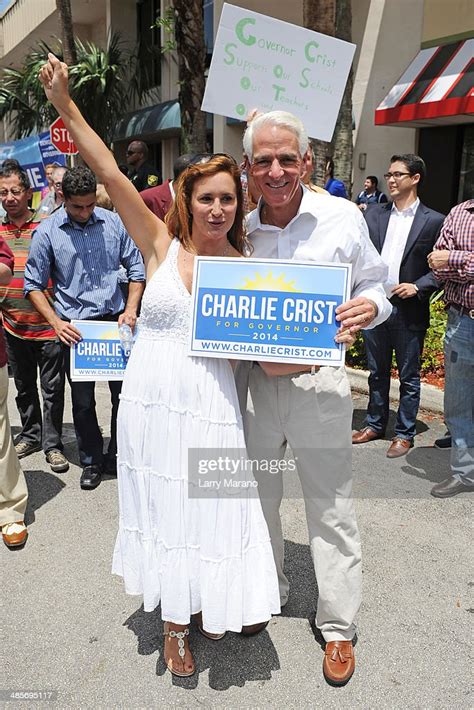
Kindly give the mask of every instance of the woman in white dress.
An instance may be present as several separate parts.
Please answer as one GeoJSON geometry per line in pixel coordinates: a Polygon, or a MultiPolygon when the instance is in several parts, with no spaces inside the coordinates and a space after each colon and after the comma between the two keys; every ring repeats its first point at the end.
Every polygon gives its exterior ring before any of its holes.
{"type": "Polygon", "coordinates": [[[211,498],[197,497],[193,486],[188,483],[188,455],[190,449],[212,449],[214,453],[237,449],[245,455],[243,429],[231,365],[227,360],[187,356],[194,254],[240,258],[244,251],[242,192],[237,164],[230,156],[216,155],[207,162],[189,167],[178,180],[175,203],[167,219],[168,227],[148,210],[138,192],[120,171],[111,153],[83,118],[68,94],[67,67],[51,54],[39,75],[47,96],[58,111],[83,157],[105,186],[126,227],[143,254],[147,276],[137,339],[126,370],[118,416],[118,472],[120,520],[112,570],[123,577],[127,593],[143,595],[144,609],[151,612],[160,602],[165,632],[164,660],[172,673],[186,677],[196,670],[189,646],[190,616],[197,615],[199,630],[209,638],[220,639],[227,630],[249,634],[263,629],[272,615],[280,611],[278,584],[269,537],[259,500],[247,493],[211,498]]]}

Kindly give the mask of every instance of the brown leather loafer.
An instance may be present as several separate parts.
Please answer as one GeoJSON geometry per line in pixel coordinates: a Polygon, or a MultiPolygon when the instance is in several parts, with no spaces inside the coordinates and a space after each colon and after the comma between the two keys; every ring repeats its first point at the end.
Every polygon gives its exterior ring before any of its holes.
{"type": "Polygon", "coordinates": [[[352,444],[360,444],[370,442],[370,441],[382,438],[383,435],[374,431],[374,430],[369,427],[365,427],[365,428],[352,434],[352,444]]]}
{"type": "Polygon", "coordinates": [[[457,479],[451,476],[433,487],[431,490],[431,495],[435,497],[442,498],[451,497],[464,492],[474,492],[474,486],[470,486],[466,485],[457,479]]]}
{"type": "Polygon", "coordinates": [[[9,548],[13,548],[20,547],[24,545],[28,536],[28,531],[23,521],[6,524],[2,528],[2,535],[5,545],[9,548]]]}
{"type": "Polygon", "coordinates": [[[323,664],[323,673],[326,680],[329,684],[339,686],[345,685],[349,681],[355,670],[355,659],[352,641],[342,640],[326,642],[325,652],[325,656],[323,664]]]}
{"type": "Polygon", "coordinates": [[[400,457],[405,455],[413,445],[413,441],[411,440],[403,439],[396,437],[392,441],[386,454],[387,458],[395,458],[400,457]]]}

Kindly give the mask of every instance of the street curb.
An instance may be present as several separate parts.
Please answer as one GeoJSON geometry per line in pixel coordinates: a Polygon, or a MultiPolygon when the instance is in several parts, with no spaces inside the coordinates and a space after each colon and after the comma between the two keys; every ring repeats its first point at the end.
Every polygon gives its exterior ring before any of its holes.
{"type": "MultiPolygon", "coordinates": [[[[425,383],[421,383],[421,393],[420,408],[426,411],[442,415],[444,412],[444,391],[432,385],[425,383]]],[[[368,394],[368,380],[369,372],[364,370],[357,370],[347,367],[347,371],[352,391],[368,394]]],[[[399,383],[398,379],[391,378],[390,392],[389,396],[391,401],[398,401],[399,397],[399,383]]]]}

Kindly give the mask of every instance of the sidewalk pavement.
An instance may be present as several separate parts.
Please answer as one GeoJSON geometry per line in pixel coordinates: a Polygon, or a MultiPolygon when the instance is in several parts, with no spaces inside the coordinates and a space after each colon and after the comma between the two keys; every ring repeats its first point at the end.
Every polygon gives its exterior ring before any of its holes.
{"type": "MultiPolygon", "coordinates": [[[[420,408],[428,412],[443,415],[444,411],[444,391],[432,385],[421,382],[421,395],[420,408]]],[[[368,382],[369,372],[364,370],[359,370],[348,368],[347,369],[352,391],[368,395],[368,382]]],[[[390,401],[398,402],[399,396],[399,380],[392,377],[390,388],[390,401]]]]}
{"type": "MultiPolygon", "coordinates": [[[[290,599],[280,616],[274,617],[265,631],[249,640],[232,633],[217,643],[203,638],[194,627],[190,633],[198,672],[190,679],[172,678],[162,660],[163,637],[159,611],[144,613],[140,598],[126,595],[121,581],[109,573],[118,521],[117,480],[106,476],[96,491],[82,491],[79,486],[80,471],[72,424],[69,396],[65,412],[66,451],[72,466],[66,474],[52,474],[41,452],[22,460],[30,494],[27,518],[30,535],[24,550],[10,551],[0,543],[0,564],[2,572],[0,708],[142,709],[147,708],[259,708],[271,710],[416,710],[472,709],[470,657],[474,603],[472,573],[472,494],[463,494],[445,501],[430,497],[430,488],[449,473],[449,452],[432,448],[433,441],[445,431],[441,417],[420,411],[415,447],[402,459],[389,460],[385,456],[388,440],[377,440],[353,449],[354,493],[363,549],[363,600],[359,615],[355,675],[344,688],[331,688],[322,677],[323,652],[313,626],[317,590],[308,542],[303,500],[297,476],[285,477],[285,495],[281,509],[286,551],[285,566],[291,585],[290,599]],[[11,697],[11,693],[34,693],[26,702],[11,697]],[[55,692],[55,702],[45,702],[44,693],[55,692]]],[[[99,420],[107,435],[111,400],[105,383],[95,388],[99,420]]],[[[354,422],[364,420],[367,397],[354,392],[354,422]]],[[[10,379],[9,410],[16,434],[19,422],[14,400],[14,386],[10,379]]]]}

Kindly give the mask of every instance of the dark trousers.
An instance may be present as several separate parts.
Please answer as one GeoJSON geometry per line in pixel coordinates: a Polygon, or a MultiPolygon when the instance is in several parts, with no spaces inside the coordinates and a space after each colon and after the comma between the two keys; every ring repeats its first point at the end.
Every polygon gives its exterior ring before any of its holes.
{"type": "Polygon", "coordinates": [[[395,305],[388,320],[371,330],[363,331],[363,335],[370,374],[368,379],[369,389],[369,403],[367,413],[367,425],[377,433],[384,434],[389,416],[389,401],[390,375],[393,350],[399,374],[400,386],[400,397],[395,428],[395,436],[405,439],[412,439],[415,435],[416,418],[419,406],[421,385],[420,380],[421,358],[426,330],[409,330],[405,320],[395,305]]]}
{"type": "Polygon", "coordinates": [[[21,418],[22,428],[18,440],[33,444],[41,444],[45,452],[54,449],[63,450],[63,445],[61,440],[64,404],[64,378],[63,355],[61,344],[55,341],[32,341],[20,339],[6,332],[8,356],[17,391],[16,404],[21,418]],[[37,384],[38,368],[43,405],[42,414],[37,384]]]}
{"type": "MultiPolygon", "coordinates": [[[[70,375],[70,348],[63,344],[65,368],[67,377],[71,388],[73,420],[79,452],[80,462],[83,467],[93,465],[102,467],[104,463],[103,438],[97,419],[95,395],[95,382],[72,382],[70,375]]],[[[110,431],[111,435],[106,457],[115,459],[117,452],[117,415],[119,403],[119,398],[122,386],[122,381],[108,381],[112,407],[111,414],[110,431]]],[[[119,314],[106,314],[93,320],[118,320],[119,314]]]]}

